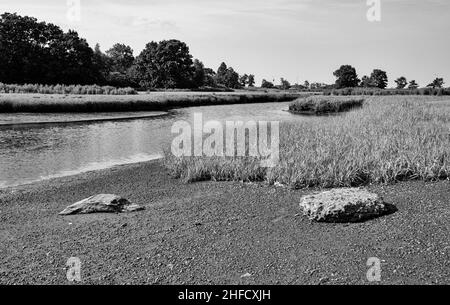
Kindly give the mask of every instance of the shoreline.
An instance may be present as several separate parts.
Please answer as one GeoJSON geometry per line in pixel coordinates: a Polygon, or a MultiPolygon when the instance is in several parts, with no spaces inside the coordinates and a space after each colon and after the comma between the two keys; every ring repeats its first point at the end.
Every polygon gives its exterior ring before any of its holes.
{"type": "Polygon", "coordinates": [[[168,112],[155,112],[155,113],[144,115],[121,116],[115,117],[96,118],[88,119],[68,120],[62,121],[30,121],[10,123],[0,123],[0,128],[4,127],[27,126],[27,127],[35,125],[51,125],[74,124],[79,124],[99,122],[122,121],[142,119],[151,118],[156,118],[166,116],[171,114],[168,112]]]}
{"type": "Polygon", "coordinates": [[[292,190],[256,184],[244,184],[236,182],[207,182],[188,184],[171,178],[159,160],[120,166],[36,183],[0,193],[0,284],[67,284],[65,265],[69,257],[79,257],[82,263],[82,284],[339,284],[370,284],[366,278],[368,257],[377,257],[382,260],[382,284],[450,284],[448,232],[450,227],[446,216],[449,212],[450,181],[432,183],[409,182],[392,185],[372,185],[367,188],[381,195],[400,209],[397,213],[364,223],[352,224],[326,224],[314,223],[302,216],[298,205],[300,197],[315,190],[292,190]],[[79,200],[100,193],[117,194],[145,207],[145,211],[126,214],[96,214],[62,217],[57,214],[67,206],[79,200]],[[241,277],[249,272],[250,277],[241,277]]]}
{"type": "Polygon", "coordinates": [[[31,94],[0,94],[0,113],[16,113],[20,112],[37,113],[57,113],[70,112],[74,113],[93,112],[119,112],[142,111],[169,111],[176,108],[237,104],[248,104],[292,101],[305,94],[297,93],[267,92],[241,92],[236,92],[203,93],[193,92],[154,92],[145,94],[133,95],[83,95],[31,94]]]}

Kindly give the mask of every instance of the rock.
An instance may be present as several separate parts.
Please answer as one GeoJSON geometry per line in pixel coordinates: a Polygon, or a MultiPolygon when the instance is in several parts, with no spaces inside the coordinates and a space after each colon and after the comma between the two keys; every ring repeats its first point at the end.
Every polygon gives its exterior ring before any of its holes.
{"type": "Polygon", "coordinates": [[[361,222],[378,217],[396,212],[397,210],[395,206],[384,202],[380,196],[363,189],[355,188],[341,188],[302,197],[300,204],[305,216],[308,216],[310,220],[321,222],[345,223],[354,222],[361,222]]]}
{"type": "Polygon", "coordinates": [[[78,202],[68,207],[59,214],[62,215],[84,214],[95,213],[114,213],[131,212],[143,210],[145,208],[136,204],[132,204],[126,199],[116,195],[108,194],[100,194],[88,198],[78,202]]]}

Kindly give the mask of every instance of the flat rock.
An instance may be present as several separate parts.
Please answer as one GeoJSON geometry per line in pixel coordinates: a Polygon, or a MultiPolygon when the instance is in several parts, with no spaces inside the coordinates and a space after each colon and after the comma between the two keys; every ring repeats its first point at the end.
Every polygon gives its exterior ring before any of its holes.
{"type": "Polygon", "coordinates": [[[385,215],[391,214],[397,211],[396,207],[391,204],[385,203],[382,197],[376,194],[370,192],[364,189],[356,188],[338,188],[302,197],[300,204],[305,216],[314,221],[320,222],[343,223],[361,222],[385,215]]]}
{"type": "Polygon", "coordinates": [[[95,213],[118,213],[139,211],[144,209],[144,207],[131,203],[126,199],[116,195],[108,194],[99,194],[85,199],[67,207],[67,208],[58,214],[63,215],[86,214],[95,213]]]}

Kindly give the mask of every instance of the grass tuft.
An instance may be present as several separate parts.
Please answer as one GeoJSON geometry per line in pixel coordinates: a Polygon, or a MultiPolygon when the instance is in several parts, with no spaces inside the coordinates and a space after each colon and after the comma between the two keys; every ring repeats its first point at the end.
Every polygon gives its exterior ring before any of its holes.
{"type": "Polygon", "coordinates": [[[311,97],[307,98],[302,98],[298,99],[292,103],[289,107],[289,111],[295,114],[308,114],[319,115],[335,113],[343,112],[348,111],[354,108],[358,108],[363,107],[364,99],[333,98],[316,97],[311,97]]]}

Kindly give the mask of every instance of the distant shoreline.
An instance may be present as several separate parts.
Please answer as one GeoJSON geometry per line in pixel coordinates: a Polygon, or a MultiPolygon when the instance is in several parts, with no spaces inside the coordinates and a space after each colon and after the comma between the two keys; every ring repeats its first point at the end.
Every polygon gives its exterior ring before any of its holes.
{"type": "Polygon", "coordinates": [[[121,121],[141,119],[152,118],[156,118],[169,115],[169,112],[154,112],[156,113],[151,113],[144,115],[117,116],[112,117],[98,118],[81,119],[71,120],[47,121],[32,121],[4,123],[0,123],[0,128],[5,127],[23,126],[46,125],[55,125],[70,124],[87,123],[100,122],[121,121]]]}
{"type": "Polygon", "coordinates": [[[158,92],[135,95],[84,95],[10,94],[0,94],[0,113],[16,113],[20,112],[35,113],[78,113],[111,112],[152,111],[167,111],[176,108],[216,105],[261,103],[280,102],[285,102],[292,101],[303,95],[299,93],[259,92],[242,92],[210,93],[188,92],[158,92]]]}

